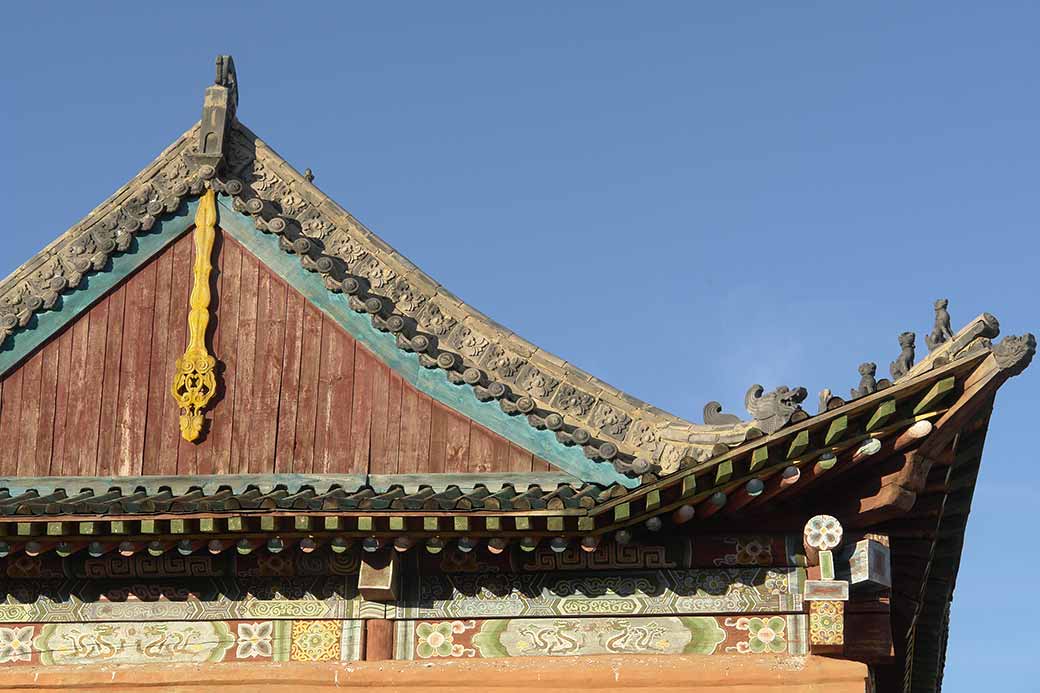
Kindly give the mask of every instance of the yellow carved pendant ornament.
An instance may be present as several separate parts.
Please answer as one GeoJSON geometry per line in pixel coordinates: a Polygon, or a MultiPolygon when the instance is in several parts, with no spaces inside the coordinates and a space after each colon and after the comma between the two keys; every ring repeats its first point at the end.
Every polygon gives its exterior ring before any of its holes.
{"type": "Polygon", "coordinates": [[[205,342],[206,330],[209,322],[211,257],[214,244],[217,216],[214,191],[210,188],[202,197],[196,214],[194,237],[195,246],[194,281],[190,299],[190,308],[188,316],[189,342],[186,351],[176,362],[176,372],[171,388],[172,394],[180,410],[179,423],[182,437],[188,441],[195,441],[200,435],[204,420],[202,411],[215,393],[216,387],[215,367],[217,361],[207,350],[205,342]]]}

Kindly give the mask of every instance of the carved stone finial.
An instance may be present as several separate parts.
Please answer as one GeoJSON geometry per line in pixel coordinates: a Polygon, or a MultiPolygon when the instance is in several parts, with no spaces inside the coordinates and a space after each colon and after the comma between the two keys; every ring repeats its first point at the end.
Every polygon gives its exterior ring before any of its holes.
{"type": "Polygon", "coordinates": [[[1029,365],[1036,351],[1037,343],[1036,337],[1030,333],[1019,336],[1007,336],[993,347],[993,354],[1000,369],[1010,371],[1010,375],[1018,375],[1029,365]]]}
{"type": "Polygon", "coordinates": [[[722,406],[719,402],[711,401],[706,404],[703,411],[703,419],[705,424],[710,425],[731,425],[740,423],[740,419],[735,414],[722,414],[722,406]]]}
{"type": "Polygon", "coordinates": [[[912,332],[903,332],[898,339],[901,350],[899,357],[890,364],[890,371],[893,381],[897,380],[906,374],[914,364],[915,352],[915,334],[912,332]]]}
{"type": "Polygon", "coordinates": [[[186,156],[198,167],[208,166],[211,174],[217,172],[223,162],[225,151],[224,143],[228,131],[235,117],[238,101],[237,77],[232,56],[222,55],[216,58],[216,74],[215,83],[207,88],[205,92],[203,110],[196,151],[186,156]]]}
{"type": "Polygon", "coordinates": [[[785,386],[781,386],[765,395],[763,386],[755,384],[747,392],[745,398],[745,406],[754,419],[757,427],[765,433],[770,434],[778,430],[791,421],[792,417],[802,410],[800,403],[807,397],[807,389],[800,387],[792,389],[785,386]]]}
{"type": "Polygon", "coordinates": [[[942,344],[954,338],[951,326],[950,316],[947,309],[948,305],[948,299],[941,298],[936,300],[934,304],[935,316],[935,320],[932,332],[924,337],[930,352],[933,351],[942,344]]]}
{"type": "Polygon", "coordinates": [[[871,362],[866,362],[859,365],[858,371],[861,377],[858,388],[851,388],[851,397],[856,398],[871,394],[877,390],[878,384],[875,377],[876,373],[877,365],[871,362]]]}

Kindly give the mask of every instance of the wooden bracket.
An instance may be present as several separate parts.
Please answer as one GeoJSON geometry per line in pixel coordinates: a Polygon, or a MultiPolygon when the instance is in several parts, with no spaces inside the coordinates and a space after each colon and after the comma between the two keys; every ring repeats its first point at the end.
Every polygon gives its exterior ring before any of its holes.
{"type": "Polygon", "coordinates": [[[399,553],[389,548],[385,548],[377,552],[363,554],[358,581],[359,592],[363,598],[372,601],[392,601],[398,598],[400,577],[399,560],[399,553]]]}

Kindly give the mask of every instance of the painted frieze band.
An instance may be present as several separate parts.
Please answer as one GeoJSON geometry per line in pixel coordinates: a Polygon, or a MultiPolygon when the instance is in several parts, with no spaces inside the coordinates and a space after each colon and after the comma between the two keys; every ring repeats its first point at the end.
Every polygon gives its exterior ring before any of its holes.
{"type": "Polygon", "coordinates": [[[790,614],[756,617],[693,616],[617,617],[589,618],[551,618],[420,620],[398,621],[395,635],[395,659],[485,658],[535,656],[568,656],[614,654],[807,654],[805,614],[790,614]]]}
{"type": "Polygon", "coordinates": [[[0,665],[58,665],[215,663],[220,662],[357,661],[363,658],[363,622],[356,620],[219,620],[215,621],[159,621],[143,623],[109,622],[36,624],[20,623],[0,627],[0,665]]]}
{"type": "Polygon", "coordinates": [[[486,618],[556,616],[760,613],[794,612],[802,609],[801,592],[805,577],[804,568],[790,568],[738,568],[695,570],[630,571],[622,573],[597,573],[565,575],[546,573],[451,574],[421,576],[407,585],[404,600],[393,609],[396,619],[486,618]]]}

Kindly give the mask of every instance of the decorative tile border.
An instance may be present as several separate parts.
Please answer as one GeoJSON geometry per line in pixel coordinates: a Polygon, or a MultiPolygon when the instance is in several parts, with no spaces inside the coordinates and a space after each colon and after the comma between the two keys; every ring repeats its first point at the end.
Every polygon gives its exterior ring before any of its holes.
{"type": "Polygon", "coordinates": [[[462,619],[435,621],[398,621],[395,634],[395,659],[484,658],[530,656],[568,656],[610,654],[807,654],[805,614],[791,614],[759,617],[675,616],[601,618],[535,618],[490,620],[462,619]]]}
{"type": "Polygon", "coordinates": [[[680,614],[728,614],[793,612],[802,610],[801,593],[805,578],[805,568],[729,568],[725,569],[643,571],[617,573],[558,574],[548,573],[451,574],[421,576],[407,585],[404,599],[394,608],[392,617],[407,619],[504,618],[548,616],[580,616],[601,615],[622,616],[680,614]]]}
{"type": "Polygon", "coordinates": [[[662,537],[659,544],[620,544],[610,541],[601,542],[595,550],[590,552],[574,545],[559,553],[542,543],[534,551],[525,552],[515,545],[502,554],[495,555],[480,551],[462,552],[450,546],[437,555],[419,555],[419,569],[421,574],[556,572],[575,572],[745,567],[804,567],[806,563],[800,536],[758,534],[753,535],[709,535],[693,537],[662,537]]]}
{"type": "Polygon", "coordinates": [[[41,624],[23,623],[0,627],[0,665],[59,665],[208,663],[242,661],[356,661],[362,658],[363,622],[354,620],[255,621],[228,620],[224,621],[184,621],[63,623],[41,624]]]}
{"type": "Polygon", "coordinates": [[[11,579],[44,579],[69,578],[106,579],[152,579],[218,577],[285,577],[339,575],[354,575],[359,572],[360,560],[359,549],[338,553],[324,547],[312,553],[292,552],[273,554],[266,551],[259,551],[246,555],[239,555],[232,551],[214,555],[199,553],[183,556],[175,552],[167,552],[155,557],[143,552],[126,558],[114,552],[95,558],[83,552],[65,558],[49,553],[34,557],[21,553],[0,559],[0,574],[11,579]]]}
{"type": "Polygon", "coordinates": [[[225,619],[360,619],[367,603],[358,595],[354,576],[327,576],[320,577],[263,578],[248,579],[182,578],[160,581],[103,580],[51,580],[10,582],[0,606],[0,622],[118,622],[175,620],[202,621],[225,619]]]}

